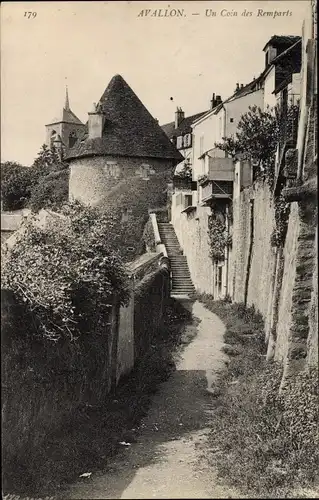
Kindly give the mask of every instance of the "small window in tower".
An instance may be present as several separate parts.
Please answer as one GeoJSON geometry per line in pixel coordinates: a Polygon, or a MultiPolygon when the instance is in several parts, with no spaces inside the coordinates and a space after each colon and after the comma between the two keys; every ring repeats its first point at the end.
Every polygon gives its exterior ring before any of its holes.
{"type": "Polygon", "coordinates": [[[230,123],[233,123],[234,122],[234,118],[230,118],[230,123]]]}
{"type": "Polygon", "coordinates": [[[71,131],[69,135],[69,148],[72,148],[75,144],[77,141],[77,136],[75,131],[71,131]]]}
{"type": "Polygon", "coordinates": [[[50,140],[50,148],[53,148],[54,146],[54,141],[56,140],[57,136],[57,134],[55,130],[54,129],[51,133],[50,140]]]}
{"type": "Polygon", "coordinates": [[[122,222],[127,222],[129,218],[128,211],[128,210],[126,207],[122,209],[122,222]]]}

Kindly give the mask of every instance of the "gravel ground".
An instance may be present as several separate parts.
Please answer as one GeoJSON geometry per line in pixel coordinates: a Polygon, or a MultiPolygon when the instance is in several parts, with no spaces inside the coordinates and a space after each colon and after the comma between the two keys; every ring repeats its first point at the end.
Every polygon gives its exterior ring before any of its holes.
{"type": "Polygon", "coordinates": [[[197,301],[193,306],[193,315],[201,321],[197,325],[197,335],[178,357],[176,370],[166,382],[162,383],[154,397],[147,415],[140,424],[135,442],[126,442],[122,444],[122,449],[105,471],[89,475],[68,486],[64,491],[60,491],[57,497],[65,499],[80,499],[201,498],[240,498],[237,492],[231,490],[217,480],[215,471],[201,459],[209,430],[210,421],[214,418],[214,383],[227,358],[221,350],[223,343],[224,326],[220,319],[197,301]]]}

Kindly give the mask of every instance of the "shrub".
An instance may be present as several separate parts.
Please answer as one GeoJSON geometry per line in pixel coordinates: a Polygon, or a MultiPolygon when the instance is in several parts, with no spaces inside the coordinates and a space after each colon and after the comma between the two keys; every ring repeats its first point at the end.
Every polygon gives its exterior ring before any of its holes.
{"type": "Polygon", "coordinates": [[[1,164],[1,198],[4,210],[17,210],[25,207],[30,196],[32,183],[32,173],[31,169],[15,162],[5,162],[1,164]]]}
{"type": "Polygon", "coordinates": [[[8,253],[3,272],[3,287],[13,291],[32,313],[35,319],[35,333],[55,341],[62,337],[69,340],[76,338],[84,332],[100,331],[107,321],[113,299],[117,297],[122,304],[127,299],[126,275],[122,260],[108,239],[108,231],[112,232],[115,226],[111,217],[103,217],[94,210],[75,203],[64,207],[63,212],[69,217],[50,223],[44,228],[36,227],[30,220],[18,244],[8,253]]]}
{"type": "Polygon", "coordinates": [[[318,419],[318,375],[317,370],[299,373],[289,380],[283,391],[279,392],[282,376],[282,368],[279,364],[267,362],[265,358],[265,348],[262,317],[252,308],[245,308],[244,304],[230,304],[223,301],[213,301],[210,296],[204,295],[202,299],[209,309],[218,314],[226,323],[225,340],[241,352],[238,356],[230,358],[227,371],[222,374],[219,383],[222,387],[216,405],[209,442],[211,450],[208,460],[217,468],[220,475],[228,480],[230,484],[238,488],[245,494],[249,494],[254,498],[291,498],[297,488],[311,487],[316,479],[319,450],[317,427],[318,419]],[[218,446],[219,454],[213,453],[218,446]]]}

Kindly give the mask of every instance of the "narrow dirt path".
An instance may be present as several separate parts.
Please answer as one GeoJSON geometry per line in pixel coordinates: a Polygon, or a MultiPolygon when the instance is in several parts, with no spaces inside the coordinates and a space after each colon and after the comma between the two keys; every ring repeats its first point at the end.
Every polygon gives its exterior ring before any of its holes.
{"type": "Polygon", "coordinates": [[[220,319],[197,301],[193,305],[193,315],[200,320],[197,327],[198,333],[194,339],[185,349],[177,361],[177,369],[167,381],[161,385],[152,402],[148,415],[144,419],[140,427],[137,442],[125,445],[106,472],[95,474],[72,485],[60,496],[64,499],[124,499],[155,498],[239,498],[236,494],[218,483],[215,472],[201,459],[210,421],[214,416],[213,411],[212,396],[209,391],[218,371],[223,368],[226,356],[220,351],[223,344],[224,326],[220,319]]]}

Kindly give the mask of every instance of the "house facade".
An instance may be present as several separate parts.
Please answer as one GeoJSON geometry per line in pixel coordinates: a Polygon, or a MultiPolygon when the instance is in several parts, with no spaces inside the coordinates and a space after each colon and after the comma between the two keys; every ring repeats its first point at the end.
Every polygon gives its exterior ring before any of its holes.
{"type": "Polygon", "coordinates": [[[193,190],[183,193],[176,190],[172,196],[172,214],[171,221],[174,226],[177,236],[186,256],[194,286],[201,292],[212,294],[216,300],[229,295],[233,297],[234,289],[234,254],[232,246],[233,234],[233,218],[239,214],[233,214],[234,202],[243,190],[253,184],[253,176],[251,164],[245,161],[235,162],[216,146],[225,137],[230,138],[235,136],[241,116],[254,106],[263,109],[274,108],[282,98],[280,94],[285,86],[289,88],[289,98],[298,99],[300,62],[300,37],[283,37],[275,36],[264,46],[265,58],[265,66],[259,77],[254,79],[247,85],[237,84],[234,94],[194,121],[192,125],[192,179],[196,186],[193,190]],[[219,230],[227,243],[224,246],[224,252],[216,254],[216,245],[212,239],[212,227],[217,235],[219,230]]]}

